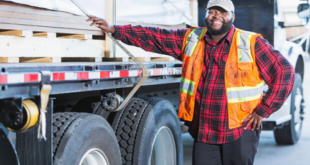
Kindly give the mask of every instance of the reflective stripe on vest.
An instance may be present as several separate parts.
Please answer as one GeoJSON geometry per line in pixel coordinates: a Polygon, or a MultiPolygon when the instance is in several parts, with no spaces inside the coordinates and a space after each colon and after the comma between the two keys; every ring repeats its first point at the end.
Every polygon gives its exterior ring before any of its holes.
{"type": "Polygon", "coordinates": [[[253,62],[252,56],[251,55],[250,42],[252,35],[250,34],[242,33],[238,32],[237,35],[238,54],[238,61],[239,63],[244,62],[253,62]]]}
{"type": "Polygon", "coordinates": [[[192,56],[197,45],[199,41],[204,34],[205,32],[204,28],[196,28],[198,29],[193,29],[190,33],[188,38],[187,45],[185,51],[185,55],[192,57],[190,56],[192,56]]]}
{"type": "MultiPolygon", "coordinates": [[[[199,41],[202,37],[205,34],[206,30],[205,28],[195,28],[197,29],[193,29],[188,36],[187,43],[186,41],[185,55],[191,57],[193,54],[196,48],[199,41]]],[[[187,94],[191,96],[193,96],[193,94],[195,86],[195,82],[181,77],[180,87],[180,91],[183,93],[187,94]]]]}
{"type": "Polygon", "coordinates": [[[191,96],[193,95],[194,88],[195,86],[195,82],[184,78],[182,77],[181,76],[180,90],[181,92],[187,94],[191,96]]]}
{"type": "Polygon", "coordinates": [[[250,101],[254,100],[259,99],[263,91],[263,88],[264,82],[261,83],[254,87],[239,87],[227,88],[227,91],[228,103],[232,103],[243,102],[250,101]]]}

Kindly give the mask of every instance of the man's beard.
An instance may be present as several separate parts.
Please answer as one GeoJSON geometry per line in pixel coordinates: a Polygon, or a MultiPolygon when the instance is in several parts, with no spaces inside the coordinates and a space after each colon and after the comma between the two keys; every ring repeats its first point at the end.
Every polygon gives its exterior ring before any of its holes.
{"type": "Polygon", "coordinates": [[[217,30],[213,29],[209,22],[208,23],[207,19],[205,19],[205,24],[207,28],[209,34],[210,33],[212,35],[219,35],[223,34],[227,32],[231,29],[233,21],[232,22],[232,18],[231,20],[227,22],[223,22],[223,24],[221,28],[222,29],[217,30]]]}

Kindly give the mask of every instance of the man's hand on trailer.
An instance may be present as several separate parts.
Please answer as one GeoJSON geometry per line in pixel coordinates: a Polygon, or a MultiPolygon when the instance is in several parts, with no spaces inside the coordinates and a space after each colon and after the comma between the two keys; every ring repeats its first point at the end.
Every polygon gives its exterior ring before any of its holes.
{"type": "Polygon", "coordinates": [[[99,18],[95,16],[90,15],[86,15],[90,18],[89,19],[85,21],[94,21],[89,25],[91,26],[95,25],[97,27],[103,30],[108,33],[112,33],[112,35],[115,31],[115,27],[108,24],[108,22],[107,22],[103,19],[99,18]]]}

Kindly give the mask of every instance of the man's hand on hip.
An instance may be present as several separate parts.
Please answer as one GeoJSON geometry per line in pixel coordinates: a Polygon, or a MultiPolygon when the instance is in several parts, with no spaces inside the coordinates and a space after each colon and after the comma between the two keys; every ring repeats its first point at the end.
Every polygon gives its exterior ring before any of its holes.
{"type": "Polygon", "coordinates": [[[110,33],[114,33],[115,32],[115,28],[114,26],[110,26],[104,19],[99,18],[95,16],[90,15],[86,15],[90,18],[89,19],[85,21],[94,21],[89,25],[91,26],[95,25],[97,27],[105,31],[106,32],[110,33]]]}
{"type": "Polygon", "coordinates": [[[253,132],[255,128],[259,129],[262,121],[263,119],[263,117],[259,115],[254,111],[254,112],[245,118],[244,121],[248,120],[249,119],[250,119],[244,129],[246,129],[251,125],[249,124],[253,124],[252,126],[252,130],[253,132]]]}

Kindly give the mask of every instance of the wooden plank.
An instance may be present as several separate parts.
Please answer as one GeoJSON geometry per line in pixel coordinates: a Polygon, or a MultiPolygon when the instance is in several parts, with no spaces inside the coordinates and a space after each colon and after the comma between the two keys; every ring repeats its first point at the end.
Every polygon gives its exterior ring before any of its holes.
{"type": "Polygon", "coordinates": [[[129,60],[129,58],[128,57],[124,57],[112,58],[108,58],[104,57],[103,59],[102,57],[102,61],[106,62],[104,61],[111,62],[128,62],[129,60]]]}
{"type": "Polygon", "coordinates": [[[33,33],[32,31],[28,30],[2,30],[1,32],[0,30],[0,35],[10,35],[14,36],[27,37],[32,37],[33,33]]]}
{"type": "MultiPolygon", "coordinates": [[[[45,21],[54,22],[58,22],[70,24],[83,24],[88,25],[89,23],[90,22],[86,22],[87,17],[82,17],[86,19],[85,20],[81,19],[71,18],[58,17],[54,16],[49,16],[33,14],[21,13],[18,11],[13,12],[3,11],[0,10],[0,13],[1,17],[12,18],[17,18],[29,20],[45,21]]],[[[1,5],[0,7],[1,9],[1,5]]],[[[57,12],[56,10],[55,12],[57,12]]]]}
{"type": "MultiPolygon", "coordinates": [[[[156,61],[174,61],[174,58],[169,56],[164,56],[166,57],[137,57],[135,58],[141,62],[156,61]]],[[[133,62],[135,61],[131,58],[125,57],[119,57],[115,58],[103,58],[103,61],[120,62],[133,62]]]]}
{"type": "MultiPolygon", "coordinates": [[[[0,57],[0,63],[47,63],[58,62],[56,63],[63,62],[98,62],[95,57],[83,57],[79,58],[71,57],[0,57]]],[[[169,57],[152,58],[148,57],[137,57],[137,58],[140,62],[157,61],[171,61],[169,57]]],[[[134,62],[134,60],[130,58],[122,57],[124,58],[103,58],[102,61],[115,62],[134,62]]]]}
{"type": "Polygon", "coordinates": [[[39,37],[52,38],[56,38],[56,33],[52,32],[34,32],[33,35],[35,37],[39,37]]]}
{"type": "Polygon", "coordinates": [[[75,24],[61,23],[57,22],[43,21],[32,20],[17,18],[12,18],[0,17],[0,23],[5,23],[21,25],[42,26],[45,27],[65,28],[77,29],[86,30],[94,30],[98,31],[98,28],[94,26],[89,26],[89,24],[75,24]]]}
{"type": "Polygon", "coordinates": [[[11,30],[27,30],[47,32],[54,32],[76,34],[83,34],[102,35],[104,34],[101,30],[95,27],[90,27],[88,22],[86,22],[87,16],[79,16],[72,14],[64,12],[59,11],[55,11],[24,5],[7,2],[2,2],[1,0],[0,5],[0,29],[11,30]]]}
{"type": "Polygon", "coordinates": [[[83,39],[90,40],[92,39],[92,35],[88,34],[57,34],[57,38],[61,38],[76,39],[83,39]]]}
{"type": "Polygon", "coordinates": [[[61,61],[64,62],[96,62],[96,59],[92,57],[86,57],[82,58],[84,57],[78,58],[73,58],[63,57],[61,61]]]}
{"type": "Polygon", "coordinates": [[[104,40],[81,40],[71,39],[53,38],[49,38],[33,37],[29,38],[9,36],[0,36],[0,57],[104,57],[104,40]]]}
{"type": "Polygon", "coordinates": [[[61,62],[61,57],[23,57],[19,58],[19,60],[20,64],[21,62],[24,63],[38,63],[49,62],[47,63],[54,62],[61,62]]]}
{"type": "MultiPolygon", "coordinates": [[[[169,56],[165,56],[167,57],[137,57],[135,58],[142,62],[153,61],[174,61],[174,58],[169,56]]],[[[129,61],[133,61],[134,60],[130,58],[129,61]]]]}
{"type": "MultiPolygon", "coordinates": [[[[69,62],[100,62],[102,61],[101,56],[99,61],[98,58],[94,57],[83,57],[79,58],[71,57],[0,57],[0,63],[52,63],[69,62]]],[[[112,59],[108,60],[111,61],[115,61],[112,59]]],[[[119,61],[124,61],[122,60],[116,59],[119,61]]]]}
{"type": "Polygon", "coordinates": [[[19,63],[19,58],[17,57],[0,57],[0,63],[19,63]]]}
{"type": "Polygon", "coordinates": [[[10,2],[6,2],[0,1],[0,11],[15,12],[21,13],[30,14],[49,16],[61,17],[66,18],[70,18],[86,20],[87,18],[87,16],[81,16],[65,12],[59,11],[55,11],[41,8],[35,7],[19,4],[14,3],[10,2]]]}
{"type": "MultiPolygon", "coordinates": [[[[151,61],[151,58],[149,57],[137,57],[135,58],[141,62],[144,62],[151,61]]],[[[133,59],[129,58],[129,61],[131,62],[135,61],[133,59]]]]}
{"type": "Polygon", "coordinates": [[[155,57],[151,58],[151,61],[172,61],[175,59],[172,57],[156,57],[154,58],[155,57]]]}
{"type": "Polygon", "coordinates": [[[172,61],[176,61],[183,62],[181,60],[174,58],[174,60],[172,61]]]}
{"type": "Polygon", "coordinates": [[[74,29],[66,28],[48,27],[40,26],[24,25],[14,24],[4,23],[0,23],[0,29],[5,30],[15,30],[30,29],[33,31],[51,32],[63,33],[74,34],[89,34],[101,36],[104,36],[104,33],[100,30],[88,30],[74,29]]]}

